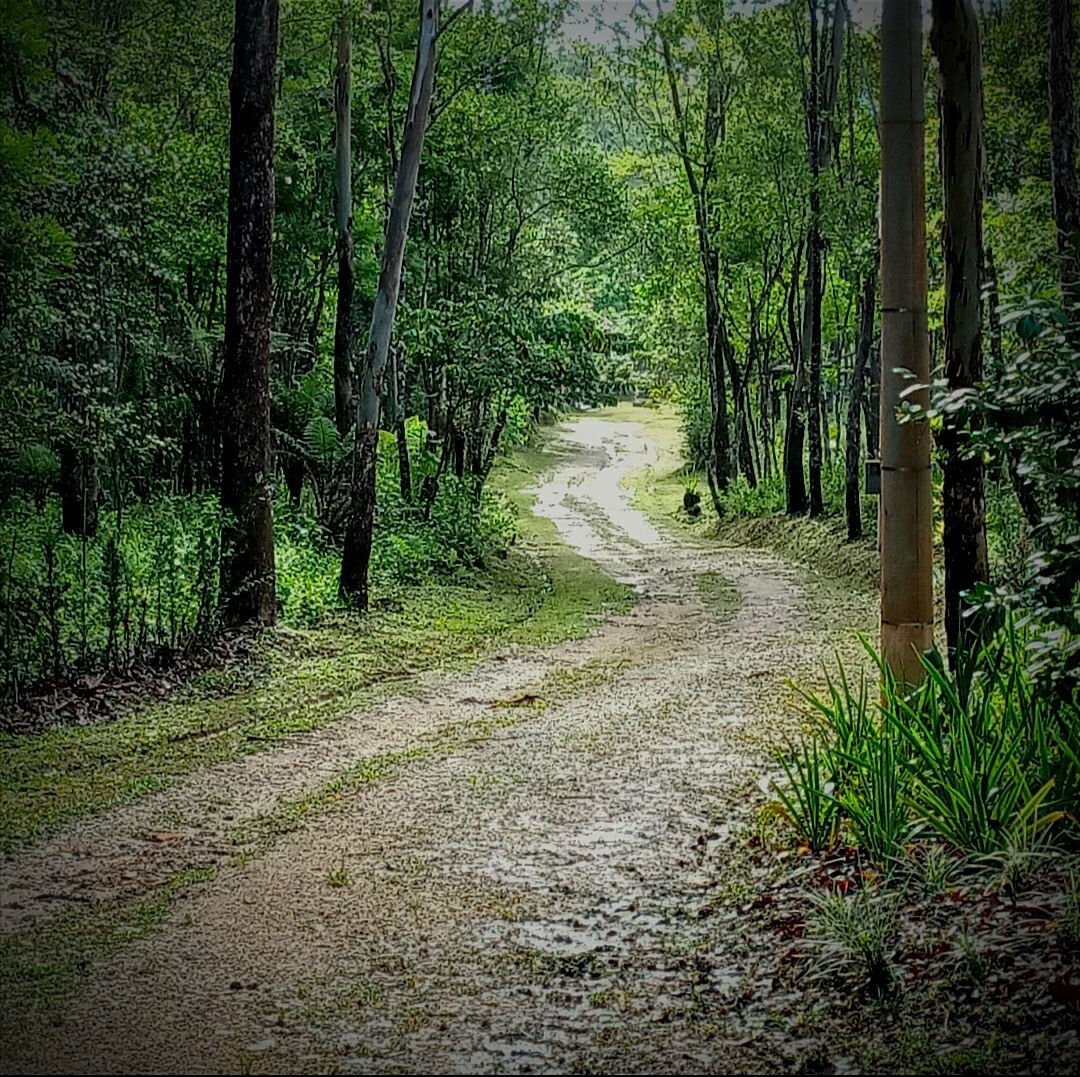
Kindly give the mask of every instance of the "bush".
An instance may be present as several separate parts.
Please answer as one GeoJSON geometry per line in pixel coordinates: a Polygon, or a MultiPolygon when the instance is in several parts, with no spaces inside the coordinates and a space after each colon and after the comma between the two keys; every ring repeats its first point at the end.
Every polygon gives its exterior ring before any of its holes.
{"type": "MultiPolygon", "coordinates": [[[[0,523],[0,626],[0,678],[6,696],[17,698],[35,683],[91,670],[121,670],[141,661],[163,660],[210,640],[217,626],[220,514],[216,497],[163,497],[132,508],[102,513],[97,535],[85,541],[61,531],[59,506],[53,502],[40,512],[32,503],[9,502],[0,523]]],[[[393,590],[480,565],[512,542],[516,528],[513,513],[501,496],[485,492],[478,497],[472,480],[444,477],[428,521],[417,505],[404,502],[398,487],[396,445],[391,436],[381,441],[378,474],[379,517],[372,556],[371,577],[375,591],[393,590]]],[[[281,497],[273,507],[279,617],[285,625],[308,626],[339,606],[338,585],[340,558],[334,539],[309,506],[298,507],[281,497]]],[[[409,431],[419,478],[435,463],[424,456],[422,423],[409,431]]]]}
{"type": "Polygon", "coordinates": [[[815,848],[822,847],[827,798],[855,842],[882,868],[891,868],[905,844],[915,836],[942,842],[971,855],[995,854],[1046,842],[1076,842],[1075,810],[1080,798],[1080,708],[1075,697],[1069,702],[1043,691],[1026,669],[1026,637],[1010,622],[975,654],[964,657],[955,673],[948,672],[936,654],[924,658],[925,681],[913,691],[898,685],[874,656],[881,678],[880,691],[871,690],[864,678],[853,687],[841,668],[839,679],[830,679],[825,697],[808,697],[819,724],[814,737],[803,742],[794,758],[782,758],[788,785],[777,791],[802,839],[815,848]]]}

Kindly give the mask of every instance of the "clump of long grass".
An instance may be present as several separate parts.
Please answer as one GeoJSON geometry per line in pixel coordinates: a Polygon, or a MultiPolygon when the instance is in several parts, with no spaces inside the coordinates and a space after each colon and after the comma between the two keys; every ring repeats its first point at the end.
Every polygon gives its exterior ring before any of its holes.
{"type": "Polygon", "coordinates": [[[978,650],[961,661],[955,673],[946,669],[937,654],[924,656],[924,681],[913,690],[897,682],[868,645],[879,683],[871,688],[865,675],[853,683],[844,670],[828,678],[825,694],[806,697],[818,724],[815,732],[781,758],[787,780],[777,793],[801,839],[815,849],[826,846],[842,827],[879,867],[890,870],[911,841],[941,842],[961,853],[1024,863],[1030,850],[1051,842],[1074,842],[1078,836],[1074,811],[1080,795],[1080,718],[1076,701],[1043,692],[1027,673],[1024,640],[1013,624],[1007,623],[978,650]]]}

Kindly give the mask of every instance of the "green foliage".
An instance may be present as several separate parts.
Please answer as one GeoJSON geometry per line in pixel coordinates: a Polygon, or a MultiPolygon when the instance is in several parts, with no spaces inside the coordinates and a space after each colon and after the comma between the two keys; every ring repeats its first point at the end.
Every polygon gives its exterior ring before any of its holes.
{"type": "MultiPolygon", "coordinates": [[[[123,669],[139,661],[161,661],[209,641],[216,626],[220,516],[213,496],[160,498],[102,518],[97,535],[84,541],[62,531],[55,502],[39,513],[33,505],[19,504],[0,522],[0,623],[4,624],[0,677],[8,694],[17,696],[36,681],[99,668],[123,669]]],[[[506,548],[517,532],[514,513],[499,495],[485,492],[477,502],[474,484],[448,476],[427,521],[415,505],[403,503],[397,484],[396,445],[390,437],[381,446],[378,474],[381,520],[373,553],[372,576],[380,590],[389,591],[446,577],[463,568],[474,568],[506,548]]],[[[339,607],[338,582],[340,559],[332,534],[307,510],[279,498],[275,506],[278,603],[284,625],[312,626],[339,607]]],[[[319,452],[337,445],[336,430],[313,420],[310,425],[319,452]]]]}
{"type": "Polygon", "coordinates": [[[1076,417],[1080,410],[1080,347],[1076,341],[1080,325],[1080,306],[1065,310],[1049,300],[1034,300],[1002,306],[999,319],[1009,332],[1008,349],[995,361],[992,379],[977,387],[949,392],[944,382],[934,382],[931,406],[924,413],[912,406],[913,416],[933,421],[946,417],[959,425],[968,452],[995,463],[1003,470],[1014,466],[1017,481],[1023,485],[1039,519],[1024,535],[1025,563],[995,585],[981,588],[971,598],[985,613],[999,618],[1003,611],[1013,611],[1026,633],[1031,675],[1051,685],[1066,699],[1080,687],[1080,445],[1075,437],[1076,417]]]}
{"type": "Polygon", "coordinates": [[[815,736],[790,746],[779,758],[788,783],[776,787],[776,793],[799,837],[814,851],[820,851],[829,847],[834,840],[839,822],[832,769],[832,758],[826,746],[815,736]]]}
{"type": "Polygon", "coordinates": [[[924,659],[925,679],[917,689],[904,689],[879,663],[880,693],[872,693],[863,679],[853,687],[842,670],[837,680],[829,679],[827,695],[809,697],[820,731],[784,766],[789,786],[778,791],[805,841],[821,833],[819,820],[827,816],[822,801],[828,796],[855,840],[881,868],[892,869],[909,839],[921,835],[972,855],[1000,854],[1053,842],[1076,842],[1075,810],[1080,790],[1080,704],[1043,692],[1026,671],[1024,636],[1011,622],[962,662],[958,673],[947,672],[935,655],[924,659]]]}
{"type": "Polygon", "coordinates": [[[893,982],[892,947],[897,928],[897,904],[893,897],[862,886],[849,895],[834,891],[812,896],[813,908],[807,919],[805,947],[811,958],[813,971],[822,978],[852,980],[874,995],[884,994],[893,982]]]}

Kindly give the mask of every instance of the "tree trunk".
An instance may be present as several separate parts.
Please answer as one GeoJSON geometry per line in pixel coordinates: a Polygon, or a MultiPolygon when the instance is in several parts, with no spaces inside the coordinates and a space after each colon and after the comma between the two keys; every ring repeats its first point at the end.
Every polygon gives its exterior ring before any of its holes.
{"type": "MultiPolygon", "coordinates": [[[[672,106],[676,121],[679,152],[694,206],[699,252],[704,276],[705,316],[711,411],[711,460],[707,468],[715,504],[720,505],[714,492],[727,490],[731,477],[731,468],[724,355],[725,334],[719,300],[719,273],[718,258],[710,239],[708,211],[708,193],[697,174],[695,160],[690,150],[686,117],[679,92],[670,43],[661,34],[660,41],[672,106]]],[[[722,124],[720,120],[719,88],[714,72],[708,74],[704,143],[706,165],[703,171],[707,175],[710,161],[714,158],[722,124]]]]}
{"type": "MultiPolygon", "coordinates": [[[[940,69],[940,144],[944,205],[943,249],[945,268],[944,344],[946,377],[950,391],[971,387],[982,379],[981,323],[982,315],[980,292],[982,260],[983,139],[982,67],[979,25],[970,0],[933,0],[932,44],[940,69]]],[[[955,667],[958,646],[977,646],[978,626],[970,616],[964,618],[963,595],[989,578],[985,518],[984,473],[981,458],[963,453],[962,433],[947,415],[939,441],[945,452],[943,492],[945,583],[945,623],[950,663],[955,667]]]]}
{"type": "Polygon", "coordinates": [[[395,343],[391,350],[390,369],[391,404],[390,411],[391,426],[394,431],[397,444],[399,469],[399,488],[402,498],[406,502],[411,501],[412,491],[411,463],[409,455],[405,420],[404,395],[404,347],[399,343],[395,343]]]}
{"type": "MultiPolygon", "coordinates": [[[[909,0],[884,0],[881,33],[881,369],[881,650],[886,666],[901,683],[918,684],[925,672],[919,655],[933,648],[933,569],[930,434],[928,423],[898,423],[901,395],[910,384],[896,369],[910,371],[921,384],[929,382],[922,37],[920,7],[909,0]]],[[[928,405],[928,391],[914,393],[914,404],[928,405]]]]}
{"type": "Polygon", "coordinates": [[[1049,85],[1049,109],[1052,145],[1052,171],[1055,215],[1062,289],[1066,299],[1080,299],[1080,183],[1077,171],[1077,144],[1076,111],[1074,92],[1072,0],[1050,0],[1049,85]]]}
{"type": "Polygon", "coordinates": [[[807,511],[808,501],[803,462],[805,439],[805,387],[808,358],[806,354],[809,338],[808,322],[809,312],[805,303],[802,312],[802,327],[798,330],[795,311],[800,259],[797,254],[794,264],[792,286],[789,296],[789,313],[793,374],[788,396],[784,435],[783,462],[785,484],[786,514],[790,516],[802,515],[807,511]]]}
{"type": "Polygon", "coordinates": [[[353,372],[354,328],[353,301],[355,282],[351,170],[351,54],[351,33],[347,15],[343,15],[339,27],[337,43],[337,59],[335,79],[335,162],[334,185],[336,241],[338,268],[338,290],[333,360],[336,427],[344,438],[353,423],[353,372]]]}
{"type": "Polygon", "coordinates": [[[873,342],[876,290],[876,273],[871,269],[866,278],[860,299],[858,337],[851,381],[846,420],[845,485],[845,503],[848,540],[855,540],[863,535],[861,511],[860,466],[861,419],[863,404],[865,377],[873,342]]]}
{"type": "Polygon", "coordinates": [[[805,303],[809,313],[803,324],[810,334],[807,371],[809,426],[809,513],[812,518],[824,513],[822,474],[823,442],[822,403],[822,320],[824,244],[821,226],[821,174],[831,168],[835,128],[832,117],[837,95],[846,23],[846,8],[844,0],[835,0],[831,21],[830,53],[827,65],[819,36],[819,0],[808,0],[810,27],[810,80],[807,108],[808,157],[811,175],[810,212],[807,240],[807,276],[805,288],[805,303]]]}
{"type": "Polygon", "coordinates": [[[808,0],[810,24],[810,79],[807,122],[809,163],[811,176],[810,217],[807,240],[807,270],[805,302],[809,313],[803,324],[808,325],[810,335],[808,353],[809,472],[810,488],[809,515],[814,518],[823,514],[821,394],[822,389],[821,338],[822,270],[821,203],[820,180],[822,129],[820,95],[822,79],[819,58],[818,0],[808,0]]]}
{"type": "Polygon", "coordinates": [[[375,483],[382,381],[386,368],[400,284],[404,253],[433,88],[439,7],[437,0],[421,0],[419,15],[419,38],[402,149],[386,231],[377,293],[361,376],[349,516],[343,549],[340,588],[362,610],[368,606],[368,574],[374,531],[376,500],[375,483]]]}
{"type": "Polygon", "coordinates": [[[82,451],[69,447],[63,447],[60,453],[60,483],[62,526],[65,533],[92,537],[97,533],[100,495],[100,485],[97,462],[93,451],[82,451]]]}
{"type": "Polygon", "coordinates": [[[270,408],[271,251],[274,210],[274,112],[278,26],[278,0],[236,0],[233,72],[230,84],[231,111],[226,314],[223,373],[220,406],[222,441],[222,531],[221,598],[223,621],[231,626],[252,622],[271,625],[276,619],[274,544],[272,516],[273,483],[270,408]]]}

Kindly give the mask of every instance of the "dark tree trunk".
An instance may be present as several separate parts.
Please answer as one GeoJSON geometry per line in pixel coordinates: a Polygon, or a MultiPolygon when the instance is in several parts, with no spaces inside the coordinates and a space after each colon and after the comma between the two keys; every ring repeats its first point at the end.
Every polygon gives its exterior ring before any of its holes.
{"type": "Polygon", "coordinates": [[[707,76],[707,100],[704,137],[705,165],[702,178],[698,176],[697,165],[690,149],[686,114],[683,107],[669,41],[661,35],[660,42],[672,106],[676,118],[679,152],[695,211],[698,246],[704,277],[706,339],[711,411],[711,458],[706,468],[715,504],[720,506],[716,493],[727,490],[731,476],[731,469],[726,378],[724,364],[725,331],[719,301],[719,259],[709,236],[708,195],[704,181],[715,155],[723,125],[720,86],[715,71],[710,70],[707,76]]]}
{"type": "Polygon", "coordinates": [[[355,281],[351,170],[351,34],[347,21],[343,16],[338,36],[335,82],[335,175],[334,179],[336,244],[338,268],[338,289],[333,360],[336,426],[342,437],[347,434],[353,422],[353,375],[354,327],[353,300],[355,281]]]}
{"type": "Polygon", "coordinates": [[[879,348],[872,344],[870,350],[868,391],[864,399],[864,420],[867,455],[869,459],[878,460],[880,452],[880,387],[881,377],[879,348]]]}
{"type": "Polygon", "coordinates": [[[808,151],[811,178],[810,201],[810,219],[807,241],[807,264],[806,301],[809,311],[808,412],[809,416],[809,513],[812,518],[824,513],[822,482],[822,433],[821,410],[822,374],[821,350],[822,256],[820,175],[822,133],[820,96],[822,77],[820,58],[818,16],[818,0],[808,0],[810,25],[810,81],[807,108],[808,151]]]}
{"type": "Polygon", "coordinates": [[[1050,0],[1049,85],[1049,109],[1052,145],[1052,169],[1055,216],[1060,263],[1060,276],[1063,292],[1072,299],[1080,299],[1080,185],[1077,170],[1077,139],[1073,57],[1072,0],[1050,0]]]}
{"type": "Polygon", "coordinates": [[[786,514],[793,516],[806,514],[808,501],[803,463],[805,438],[805,423],[802,412],[801,394],[797,381],[790,390],[783,459],[786,495],[786,514]]]}
{"type": "Polygon", "coordinates": [[[97,533],[100,495],[100,484],[96,459],[92,451],[83,452],[65,447],[60,452],[60,484],[62,523],[63,530],[68,533],[92,537],[97,533]]]}
{"type": "Polygon", "coordinates": [[[419,38],[400,161],[396,175],[369,337],[360,380],[356,446],[350,495],[349,517],[343,547],[340,588],[361,610],[368,607],[368,576],[375,524],[376,494],[375,481],[382,383],[387,363],[402,273],[403,260],[433,88],[439,7],[437,0],[421,0],[419,7],[419,38]]]}
{"type": "Polygon", "coordinates": [[[271,249],[274,208],[273,162],[274,148],[274,105],[278,25],[278,0],[236,0],[233,74],[230,83],[231,114],[225,345],[220,405],[222,440],[222,477],[221,498],[223,513],[221,580],[222,613],[225,624],[235,626],[251,622],[270,625],[276,618],[274,543],[272,516],[272,462],[270,404],[271,249]]]}
{"type": "Polygon", "coordinates": [[[860,487],[860,437],[866,374],[873,342],[876,292],[876,273],[872,271],[867,275],[860,298],[858,336],[850,389],[846,422],[845,482],[845,503],[848,539],[853,540],[863,535],[860,487]]]}
{"type": "Polygon", "coordinates": [[[301,503],[305,470],[303,460],[297,457],[293,457],[282,463],[282,470],[283,476],[290,501],[294,507],[299,507],[301,503]]]}
{"type": "MultiPolygon", "coordinates": [[[[933,26],[931,40],[940,68],[941,169],[944,192],[943,250],[945,266],[945,374],[951,391],[970,387],[982,379],[980,282],[982,263],[983,135],[982,69],[978,20],[970,0],[933,0],[933,26]]],[[[955,666],[957,647],[977,644],[978,626],[973,618],[963,616],[964,594],[989,578],[986,536],[983,463],[979,457],[964,454],[963,433],[946,417],[939,441],[945,451],[943,497],[945,582],[945,622],[950,661],[955,666]]]]}

